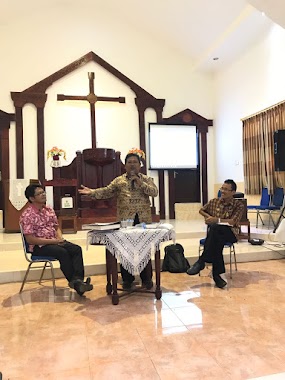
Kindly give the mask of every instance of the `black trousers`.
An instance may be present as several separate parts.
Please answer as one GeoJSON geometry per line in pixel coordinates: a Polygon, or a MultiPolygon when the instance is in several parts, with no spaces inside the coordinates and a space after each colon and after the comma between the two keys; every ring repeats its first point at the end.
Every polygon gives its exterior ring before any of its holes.
{"type": "MultiPolygon", "coordinates": [[[[144,270],[140,273],[140,277],[143,283],[147,282],[152,280],[153,271],[152,270],[152,264],[150,259],[147,265],[144,270]]],[[[122,265],[120,265],[121,275],[124,283],[125,282],[131,283],[135,280],[135,276],[134,276],[127,271],[122,265]]],[[[137,214],[136,213],[134,221],[134,225],[139,224],[140,222],[137,214]]]]}
{"type": "Polygon", "coordinates": [[[64,275],[69,282],[73,280],[78,279],[84,280],[84,267],[83,262],[82,251],[81,247],[77,245],[67,241],[66,241],[61,245],[47,245],[40,247],[36,245],[34,248],[33,255],[36,256],[47,256],[52,257],[58,259],[60,263],[60,267],[64,275]]]}
{"type": "Polygon", "coordinates": [[[212,224],[208,226],[207,236],[205,243],[203,252],[199,259],[199,263],[212,263],[213,271],[213,275],[218,275],[225,272],[225,268],[223,256],[223,248],[225,243],[233,243],[237,242],[236,237],[229,226],[220,225],[216,224],[212,224]]]}
{"type": "MultiPolygon", "coordinates": [[[[150,260],[145,268],[140,274],[141,279],[143,283],[147,282],[152,280],[152,275],[153,275],[152,271],[152,267],[151,260],[150,260]]],[[[131,283],[135,280],[135,276],[134,276],[127,271],[127,270],[120,265],[121,273],[121,275],[124,283],[125,282],[131,283]]]]}

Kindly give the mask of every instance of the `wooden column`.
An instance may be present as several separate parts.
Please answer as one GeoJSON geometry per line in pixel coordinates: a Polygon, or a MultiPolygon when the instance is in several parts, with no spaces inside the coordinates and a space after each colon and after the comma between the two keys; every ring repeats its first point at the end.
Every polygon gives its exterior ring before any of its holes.
{"type": "Polygon", "coordinates": [[[23,142],[23,116],[22,107],[15,106],[15,111],[16,131],[16,168],[17,178],[21,178],[20,179],[24,178],[24,163],[23,142]]]}
{"type": "Polygon", "coordinates": [[[168,170],[169,191],[169,218],[171,219],[175,219],[175,211],[174,207],[175,203],[175,191],[174,174],[174,170],[168,170]]]}
{"type": "Polygon", "coordinates": [[[44,118],[43,114],[44,112],[43,108],[37,108],[37,135],[38,149],[37,153],[38,163],[38,178],[42,184],[45,177],[45,167],[44,163],[45,155],[44,132],[44,118]],[[38,137],[41,136],[40,138],[38,137]]]}
{"type": "Polygon", "coordinates": [[[45,159],[44,138],[44,116],[43,111],[47,98],[47,94],[27,93],[11,92],[11,96],[14,103],[15,109],[16,133],[16,152],[17,178],[24,178],[24,163],[23,140],[23,109],[24,105],[30,103],[36,106],[37,110],[37,132],[38,154],[38,178],[43,182],[45,175],[44,163],[45,159]]]}
{"type": "MultiPolygon", "coordinates": [[[[139,95],[135,100],[135,103],[138,109],[139,125],[140,148],[141,149],[145,152],[146,152],[145,126],[145,112],[147,108],[153,108],[155,111],[157,116],[157,120],[159,123],[162,118],[162,114],[163,108],[165,104],[165,100],[163,99],[157,99],[151,96],[152,95],[147,96],[146,97],[144,92],[142,96],[139,95]]],[[[146,168],[145,166],[141,169],[142,173],[146,174],[146,168]]]]}
{"type": "Polygon", "coordinates": [[[201,187],[202,185],[202,199],[203,205],[207,203],[208,201],[208,195],[207,166],[207,133],[203,131],[200,133],[201,141],[201,161],[202,171],[201,176],[202,182],[201,187]]]}
{"type": "Polygon", "coordinates": [[[166,215],[165,210],[165,183],[164,170],[158,170],[159,188],[159,197],[160,213],[160,217],[161,219],[165,219],[166,215]]]}
{"type": "Polygon", "coordinates": [[[8,181],[10,178],[9,168],[10,164],[9,155],[9,135],[10,123],[15,120],[15,114],[10,114],[0,110],[0,209],[4,211],[4,192],[3,185],[4,181],[8,181]]]}

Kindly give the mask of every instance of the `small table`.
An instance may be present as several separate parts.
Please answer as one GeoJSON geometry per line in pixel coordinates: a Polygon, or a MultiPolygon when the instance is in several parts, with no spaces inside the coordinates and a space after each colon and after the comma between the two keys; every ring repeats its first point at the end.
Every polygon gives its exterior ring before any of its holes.
{"type": "Polygon", "coordinates": [[[119,302],[119,297],[135,292],[141,292],[154,293],[158,300],[162,297],[162,292],[160,286],[160,273],[161,269],[160,256],[160,251],[159,247],[161,242],[167,241],[175,239],[175,231],[171,228],[156,228],[147,229],[133,227],[116,230],[108,231],[98,231],[92,230],[87,233],[87,244],[106,245],[106,270],[107,280],[106,291],[108,295],[112,295],[112,303],[116,306],[119,302]],[[139,288],[129,290],[120,295],[116,292],[123,289],[117,289],[118,276],[117,265],[117,258],[123,267],[130,273],[134,275],[141,272],[146,266],[151,258],[152,249],[155,251],[155,266],[156,286],[155,291],[149,291],[139,288]]]}
{"type": "Polygon", "coordinates": [[[249,242],[250,238],[250,221],[248,220],[244,220],[239,222],[239,230],[238,239],[247,239],[249,242]],[[241,231],[241,226],[247,226],[247,233],[241,231]]]}

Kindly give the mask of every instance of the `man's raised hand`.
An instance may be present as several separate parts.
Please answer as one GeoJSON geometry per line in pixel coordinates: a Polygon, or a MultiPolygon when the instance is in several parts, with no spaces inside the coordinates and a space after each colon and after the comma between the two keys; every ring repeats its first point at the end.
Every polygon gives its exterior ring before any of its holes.
{"type": "Polygon", "coordinates": [[[92,191],[91,189],[83,185],[81,185],[81,189],[78,189],[78,192],[83,195],[90,195],[92,191]]]}

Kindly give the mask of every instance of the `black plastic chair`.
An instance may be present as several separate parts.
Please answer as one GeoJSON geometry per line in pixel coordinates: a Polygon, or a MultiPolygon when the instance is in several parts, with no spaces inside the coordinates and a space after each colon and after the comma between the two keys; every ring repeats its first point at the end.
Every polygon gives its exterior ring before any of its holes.
{"type": "Polygon", "coordinates": [[[39,281],[40,285],[46,268],[50,268],[51,270],[54,294],[56,293],[55,278],[54,273],[53,262],[58,261],[56,258],[44,256],[33,256],[31,252],[29,252],[29,245],[27,242],[22,229],[22,227],[20,224],[20,229],[23,247],[24,252],[26,260],[30,263],[29,264],[24,277],[19,293],[21,293],[27,280],[27,279],[30,269],[37,269],[42,268],[42,270],[41,275],[39,281]],[[37,267],[32,265],[37,264],[37,267]]]}

